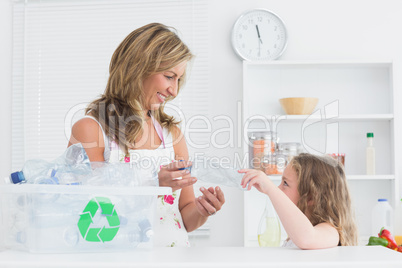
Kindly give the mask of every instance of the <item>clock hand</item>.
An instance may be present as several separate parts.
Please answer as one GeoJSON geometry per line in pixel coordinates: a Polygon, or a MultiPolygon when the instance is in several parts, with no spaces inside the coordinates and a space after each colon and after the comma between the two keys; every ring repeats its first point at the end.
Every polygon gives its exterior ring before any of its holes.
{"type": "Polygon", "coordinates": [[[258,38],[262,45],[262,43],[263,43],[260,36],[258,25],[256,23],[256,27],[258,38]]]}

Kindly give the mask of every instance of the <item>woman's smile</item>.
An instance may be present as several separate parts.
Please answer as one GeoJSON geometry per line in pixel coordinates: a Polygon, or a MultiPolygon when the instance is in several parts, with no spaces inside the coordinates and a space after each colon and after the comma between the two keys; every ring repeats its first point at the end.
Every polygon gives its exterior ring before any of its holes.
{"type": "Polygon", "coordinates": [[[163,103],[167,97],[168,96],[161,94],[163,93],[157,92],[157,95],[161,103],[163,103]]]}

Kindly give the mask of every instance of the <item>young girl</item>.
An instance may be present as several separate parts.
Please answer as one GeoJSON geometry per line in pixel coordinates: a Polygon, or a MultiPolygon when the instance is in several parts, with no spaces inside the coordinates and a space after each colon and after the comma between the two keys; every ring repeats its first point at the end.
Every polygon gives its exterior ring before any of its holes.
{"type": "Polygon", "coordinates": [[[292,159],[284,171],[281,183],[278,188],[262,171],[248,169],[238,170],[244,174],[241,184],[244,189],[248,186],[249,191],[253,185],[259,191],[268,195],[289,237],[282,246],[291,247],[298,247],[302,249],[316,249],[340,246],[352,246],[357,245],[357,230],[351,206],[351,200],[343,167],[335,160],[329,157],[322,157],[309,154],[301,154],[292,159]]]}

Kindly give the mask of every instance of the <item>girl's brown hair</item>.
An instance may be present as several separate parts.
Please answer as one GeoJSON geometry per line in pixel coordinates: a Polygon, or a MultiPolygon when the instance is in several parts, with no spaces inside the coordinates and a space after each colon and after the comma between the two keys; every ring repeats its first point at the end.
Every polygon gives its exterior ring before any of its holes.
{"type": "MultiPolygon", "coordinates": [[[[174,31],[174,29],[159,23],[151,23],[135,30],[126,37],[117,48],[112,57],[109,68],[109,76],[106,88],[103,94],[97,99],[90,103],[86,109],[85,113],[93,116],[99,121],[108,137],[116,142],[127,153],[129,147],[133,146],[135,141],[142,133],[142,125],[145,119],[144,110],[144,103],[143,80],[154,74],[168,70],[183,62],[190,61],[193,56],[188,48],[182,41],[174,31]]],[[[152,112],[155,118],[161,123],[162,127],[166,127],[170,132],[179,122],[164,112],[164,103],[157,110],[152,112]]],[[[185,82],[185,72],[179,81],[177,93],[185,82]]],[[[167,101],[174,99],[170,96],[167,101]]]]}
{"type": "Polygon", "coordinates": [[[290,164],[296,172],[298,177],[298,190],[300,197],[297,205],[302,212],[306,215],[314,226],[320,223],[326,222],[331,224],[337,229],[340,239],[340,245],[345,246],[353,246],[358,244],[358,238],[357,229],[351,203],[351,199],[344,171],[343,166],[329,156],[325,157],[317,156],[309,154],[301,154],[293,158],[290,164]]]}

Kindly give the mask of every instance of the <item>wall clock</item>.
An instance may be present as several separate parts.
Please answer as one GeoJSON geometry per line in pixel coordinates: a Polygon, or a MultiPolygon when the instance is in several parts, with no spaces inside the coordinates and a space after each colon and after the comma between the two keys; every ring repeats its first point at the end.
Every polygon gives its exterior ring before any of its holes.
{"type": "Polygon", "coordinates": [[[286,48],[287,42],[287,34],[285,25],[281,19],[277,15],[266,9],[252,9],[241,14],[234,24],[232,31],[232,45],[234,50],[242,59],[250,61],[265,61],[274,60],[280,57],[286,48]]]}

